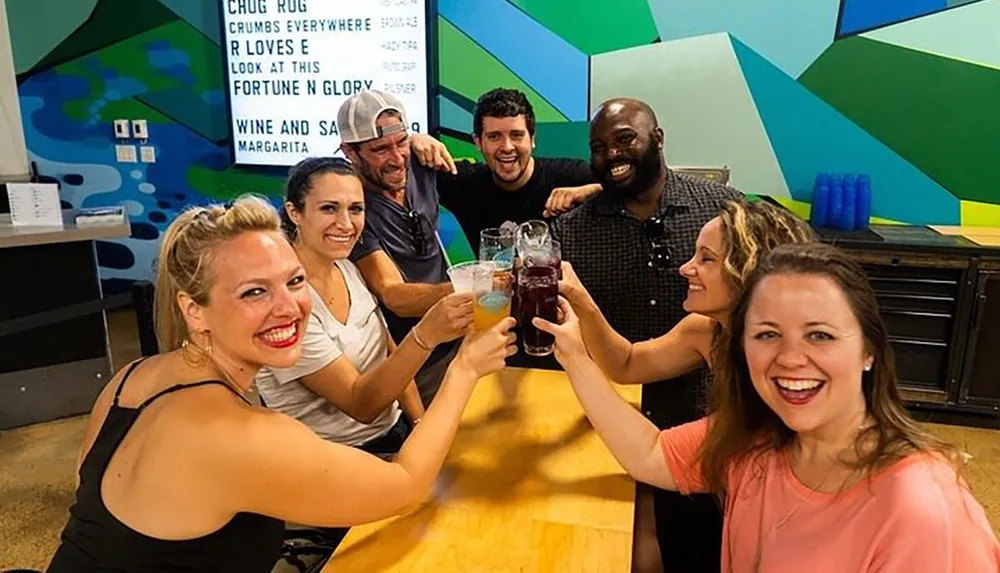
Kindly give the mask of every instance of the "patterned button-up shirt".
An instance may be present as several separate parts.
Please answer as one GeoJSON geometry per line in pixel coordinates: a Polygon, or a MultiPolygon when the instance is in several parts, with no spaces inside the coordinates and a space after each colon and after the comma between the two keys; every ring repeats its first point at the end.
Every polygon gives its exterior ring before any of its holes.
{"type": "MultiPolygon", "coordinates": [[[[561,242],[562,258],[572,264],[581,281],[614,329],[630,341],[637,342],[657,337],[670,331],[686,314],[682,306],[689,284],[679,273],[679,267],[693,256],[697,237],[703,225],[718,214],[725,200],[743,197],[738,191],[728,186],[669,170],[664,190],[657,210],[648,221],[639,221],[610,193],[601,193],[592,200],[557,219],[553,225],[553,233],[561,242]],[[671,250],[669,261],[664,265],[653,264],[651,256],[652,242],[646,226],[662,218],[663,234],[659,242],[668,244],[671,250]]],[[[706,367],[677,378],[644,385],[642,393],[642,410],[661,429],[696,419],[704,413],[706,390],[712,376],[706,367]]]]}

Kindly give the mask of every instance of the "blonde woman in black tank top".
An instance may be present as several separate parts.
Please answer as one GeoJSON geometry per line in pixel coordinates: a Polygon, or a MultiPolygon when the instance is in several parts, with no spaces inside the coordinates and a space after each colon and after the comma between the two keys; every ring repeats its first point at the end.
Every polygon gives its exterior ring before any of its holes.
{"type": "Polygon", "coordinates": [[[278,557],[284,521],[327,527],[348,526],[386,518],[420,501],[429,490],[441,466],[476,380],[504,366],[504,358],[514,351],[511,319],[486,332],[465,339],[434,403],[391,464],[356,449],[325,441],[300,423],[284,415],[253,405],[244,397],[259,367],[288,367],[299,359],[298,341],[311,308],[306,279],[292,248],[282,236],[276,211],[264,199],[244,198],[229,206],[196,207],[178,216],[164,237],[159,258],[156,318],[158,340],[164,353],[133,364],[114,377],[95,402],[77,464],[80,483],[60,545],[48,569],[54,573],[90,571],[152,573],[163,571],[264,573],[270,571],[278,557]]]}

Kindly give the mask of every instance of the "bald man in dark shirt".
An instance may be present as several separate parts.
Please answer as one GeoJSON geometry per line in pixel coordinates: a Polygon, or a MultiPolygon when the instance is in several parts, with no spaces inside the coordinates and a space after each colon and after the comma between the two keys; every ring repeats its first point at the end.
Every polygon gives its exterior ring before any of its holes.
{"type": "MultiPolygon", "coordinates": [[[[700,228],[720,212],[723,202],[741,195],[730,187],[670,170],[663,157],[664,134],[650,105],[638,100],[620,97],[603,103],[592,118],[590,134],[591,167],[604,192],[556,220],[552,230],[561,242],[563,259],[572,263],[579,278],[613,328],[633,343],[664,335],[687,314],[682,307],[688,286],[678,267],[692,257],[700,228]]],[[[722,511],[715,499],[706,495],[686,496],[640,484],[637,491],[634,565],[638,571],[701,572],[718,573],[721,561],[722,511]]],[[[712,376],[704,368],[677,378],[646,384],[642,390],[642,412],[661,429],[692,421],[704,415],[705,392],[712,376]]]]}

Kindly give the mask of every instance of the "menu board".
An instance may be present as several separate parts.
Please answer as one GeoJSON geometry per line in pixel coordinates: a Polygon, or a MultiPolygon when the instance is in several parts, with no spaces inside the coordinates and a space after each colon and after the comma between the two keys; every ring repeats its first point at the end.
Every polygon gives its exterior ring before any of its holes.
{"type": "Polygon", "coordinates": [[[336,112],[347,97],[370,88],[392,93],[403,102],[411,132],[426,132],[429,113],[427,59],[427,0],[222,0],[222,21],[230,117],[235,163],[246,165],[290,166],[305,157],[333,155],[341,144],[336,112]]]}

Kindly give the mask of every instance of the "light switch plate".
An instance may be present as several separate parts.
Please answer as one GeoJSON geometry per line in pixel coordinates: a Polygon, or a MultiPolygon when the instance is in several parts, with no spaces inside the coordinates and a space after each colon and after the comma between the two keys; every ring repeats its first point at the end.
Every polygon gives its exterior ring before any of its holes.
{"type": "Polygon", "coordinates": [[[149,135],[148,136],[147,120],[142,119],[132,120],[132,128],[135,138],[142,139],[148,139],[149,135]]]}
{"type": "Polygon", "coordinates": [[[130,124],[129,120],[125,119],[119,119],[114,121],[115,134],[117,138],[126,139],[130,137],[130,124]]]}
{"type": "Polygon", "coordinates": [[[155,163],[156,159],[156,152],[154,146],[140,146],[140,158],[143,163],[155,163]]]}
{"type": "Polygon", "coordinates": [[[136,149],[134,145],[120,145],[116,145],[116,158],[118,162],[125,163],[137,163],[136,149]]]}

